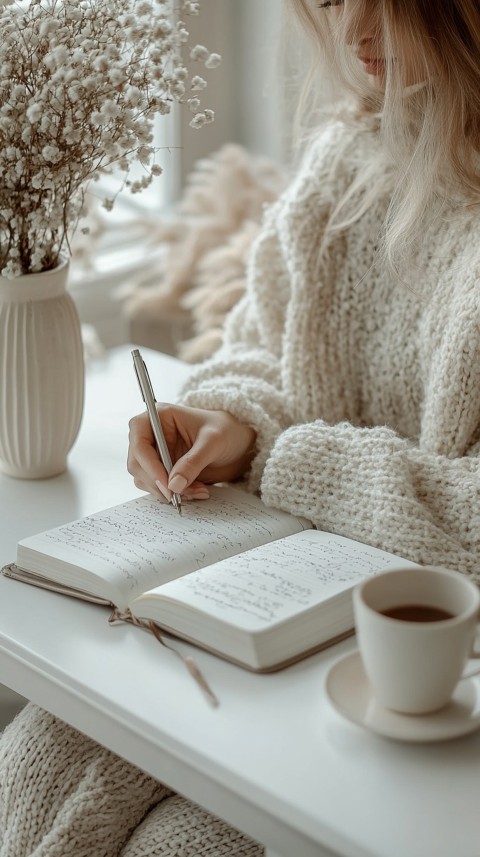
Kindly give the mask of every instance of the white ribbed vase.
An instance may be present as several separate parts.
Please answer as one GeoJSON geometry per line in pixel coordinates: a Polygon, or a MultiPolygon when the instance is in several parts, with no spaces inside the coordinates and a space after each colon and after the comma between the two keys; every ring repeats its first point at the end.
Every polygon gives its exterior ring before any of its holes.
{"type": "Polygon", "coordinates": [[[66,290],[69,265],[64,259],[55,270],[26,275],[10,280],[0,277],[0,471],[13,477],[38,479],[58,475],[66,469],[67,457],[79,430],[83,409],[84,387],[84,362],[80,323],[74,302],[66,290]]]}

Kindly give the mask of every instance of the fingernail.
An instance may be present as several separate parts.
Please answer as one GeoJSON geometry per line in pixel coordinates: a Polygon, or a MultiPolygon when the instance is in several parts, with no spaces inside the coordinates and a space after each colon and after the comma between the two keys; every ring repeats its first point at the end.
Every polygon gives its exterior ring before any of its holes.
{"type": "Polygon", "coordinates": [[[204,491],[188,492],[188,491],[183,494],[186,500],[194,500],[198,499],[201,500],[208,499],[210,495],[208,491],[204,491]]]}
{"type": "Polygon", "coordinates": [[[168,482],[168,487],[172,492],[177,493],[181,493],[187,484],[187,479],[180,475],[176,475],[168,482]]]}
{"type": "Polygon", "coordinates": [[[156,481],[155,483],[159,490],[166,500],[170,502],[171,496],[171,492],[167,489],[164,488],[160,481],[156,481]]]}

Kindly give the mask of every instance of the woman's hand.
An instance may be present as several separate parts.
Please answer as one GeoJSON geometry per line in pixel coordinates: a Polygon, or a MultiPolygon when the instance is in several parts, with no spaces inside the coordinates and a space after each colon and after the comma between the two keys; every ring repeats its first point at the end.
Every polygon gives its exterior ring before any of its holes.
{"type": "Polygon", "coordinates": [[[129,446],[127,467],[137,487],[154,494],[160,493],[169,501],[173,492],[181,494],[185,499],[206,499],[209,495],[206,484],[237,479],[246,471],[253,457],[256,433],[253,428],[240,422],[228,412],[201,409],[170,405],[157,406],[166,442],[174,465],[169,477],[159,458],[147,413],[136,416],[130,420],[129,446]]]}

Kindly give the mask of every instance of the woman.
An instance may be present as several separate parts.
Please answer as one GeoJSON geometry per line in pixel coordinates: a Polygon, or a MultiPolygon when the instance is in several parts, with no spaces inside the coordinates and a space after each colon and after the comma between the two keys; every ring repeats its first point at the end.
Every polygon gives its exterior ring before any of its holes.
{"type": "Polygon", "coordinates": [[[153,446],[146,415],[132,419],[129,466],[137,486],[169,497],[173,490],[187,498],[208,496],[208,482],[242,478],[270,504],[310,519],[316,526],[371,543],[415,561],[448,566],[480,579],[480,8],[474,0],[436,3],[347,0],[343,3],[294,3],[304,22],[358,98],[316,136],[295,182],[268,214],[251,259],[248,294],[228,318],[223,349],[192,376],[182,401],[190,408],[166,407],[161,410],[162,423],[176,462],[168,481],[153,446]]]}
{"type": "MultiPolygon", "coordinates": [[[[480,11],[476,0],[382,0],[323,1],[291,0],[336,87],[347,95],[338,111],[312,139],[299,174],[277,204],[270,208],[251,257],[247,294],[228,319],[222,350],[193,374],[180,406],[163,406],[160,416],[175,464],[169,479],[158,459],[145,415],[132,419],[128,467],[138,487],[169,497],[173,490],[188,500],[208,497],[208,482],[240,479],[268,503],[309,518],[319,527],[360,539],[419,562],[445,565],[480,580],[480,11]]],[[[0,817],[1,857],[64,855],[97,857],[178,854],[178,830],[199,854],[260,855],[261,848],[31,704],[5,733],[0,746],[0,778],[3,800],[0,817]]]]}

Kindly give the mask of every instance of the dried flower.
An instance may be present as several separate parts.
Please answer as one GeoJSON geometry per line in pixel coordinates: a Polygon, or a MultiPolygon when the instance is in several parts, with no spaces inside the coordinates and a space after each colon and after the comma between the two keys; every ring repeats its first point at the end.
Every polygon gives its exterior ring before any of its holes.
{"type": "Polygon", "coordinates": [[[209,69],[213,69],[218,67],[221,62],[221,56],[217,53],[211,53],[208,57],[205,62],[205,67],[209,69]]]}
{"type": "MultiPolygon", "coordinates": [[[[163,170],[155,163],[156,149],[152,144],[154,116],[168,114],[174,101],[185,103],[185,108],[196,112],[190,124],[197,128],[213,120],[213,111],[202,110],[197,93],[205,88],[207,82],[196,74],[191,79],[182,54],[188,49],[189,31],[184,21],[174,24],[170,0],[32,0],[27,4],[12,0],[0,0],[0,273],[7,278],[55,267],[60,253],[69,242],[83,211],[84,196],[90,182],[114,168],[123,174],[123,185],[133,193],[141,192],[163,170]],[[144,176],[132,182],[127,176],[134,162],[143,165],[144,176]]],[[[221,59],[198,44],[187,52],[190,57],[213,69],[221,59]]],[[[183,15],[198,15],[201,4],[192,0],[183,0],[181,6],[183,15]]],[[[110,211],[116,199],[106,199],[103,206],[110,211]]]]}

